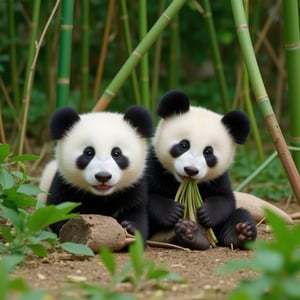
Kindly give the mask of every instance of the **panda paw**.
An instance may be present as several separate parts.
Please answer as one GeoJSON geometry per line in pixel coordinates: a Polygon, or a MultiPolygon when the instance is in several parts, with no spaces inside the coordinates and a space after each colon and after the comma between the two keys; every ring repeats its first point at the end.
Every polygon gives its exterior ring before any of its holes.
{"type": "Polygon", "coordinates": [[[134,234],[137,229],[134,223],[126,220],[125,220],[121,222],[121,226],[126,229],[126,231],[130,234],[134,235],[134,234]]]}
{"type": "Polygon", "coordinates": [[[198,209],[197,214],[198,220],[201,225],[205,228],[208,228],[213,227],[217,225],[216,219],[217,215],[216,211],[213,213],[211,213],[211,209],[210,208],[207,204],[204,204],[198,209]],[[214,216],[214,218],[211,217],[214,216]]]}
{"type": "Polygon", "coordinates": [[[178,221],[179,219],[183,218],[184,208],[185,207],[181,204],[173,201],[170,201],[166,207],[166,205],[159,211],[159,215],[156,211],[156,219],[159,224],[162,228],[173,228],[178,221]]]}
{"type": "Polygon", "coordinates": [[[241,223],[237,223],[231,232],[229,231],[226,238],[224,239],[227,246],[230,246],[234,248],[245,249],[245,245],[247,242],[254,241],[256,237],[256,228],[252,226],[247,222],[239,222],[241,223]]]}
{"type": "Polygon", "coordinates": [[[199,227],[197,223],[193,221],[185,219],[184,220],[180,219],[175,225],[175,230],[176,236],[178,243],[180,246],[188,248],[192,250],[204,250],[209,248],[210,247],[210,243],[201,227],[199,227]]]}

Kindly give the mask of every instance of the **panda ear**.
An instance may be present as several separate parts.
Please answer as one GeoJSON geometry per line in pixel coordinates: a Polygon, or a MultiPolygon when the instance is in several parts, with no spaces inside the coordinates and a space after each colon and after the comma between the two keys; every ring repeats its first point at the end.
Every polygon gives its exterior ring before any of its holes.
{"type": "Polygon", "coordinates": [[[250,132],[250,122],[248,117],[244,112],[235,110],[228,113],[224,115],[221,121],[226,127],[229,131],[230,134],[233,138],[236,144],[244,144],[250,132]]]}
{"type": "Polygon", "coordinates": [[[153,135],[153,121],[150,112],[142,106],[135,105],[128,108],[124,115],[124,120],[130,123],[137,131],[141,136],[145,138],[152,137],[153,135]]]}
{"type": "Polygon", "coordinates": [[[164,95],[161,100],[158,107],[157,112],[160,117],[165,118],[173,115],[185,113],[185,112],[189,111],[189,105],[190,107],[188,96],[183,92],[179,90],[171,90],[164,95]]]}
{"type": "Polygon", "coordinates": [[[66,133],[74,124],[80,120],[80,118],[78,114],[72,108],[67,107],[56,110],[53,114],[50,121],[50,130],[49,134],[51,139],[56,140],[62,138],[66,133]]]}

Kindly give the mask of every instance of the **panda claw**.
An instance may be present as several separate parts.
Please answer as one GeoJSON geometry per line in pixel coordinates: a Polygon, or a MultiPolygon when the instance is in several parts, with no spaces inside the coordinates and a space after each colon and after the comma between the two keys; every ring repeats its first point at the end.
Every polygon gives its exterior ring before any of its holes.
{"type": "Polygon", "coordinates": [[[177,239],[179,245],[190,249],[193,250],[204,250],[209,248],[210,247],[210,243],[205,234],[203,230],[199,227],[197,223],[190,220],[184,219],[185,220],[180,219],[175,225],[175,231],[177,239]]]}

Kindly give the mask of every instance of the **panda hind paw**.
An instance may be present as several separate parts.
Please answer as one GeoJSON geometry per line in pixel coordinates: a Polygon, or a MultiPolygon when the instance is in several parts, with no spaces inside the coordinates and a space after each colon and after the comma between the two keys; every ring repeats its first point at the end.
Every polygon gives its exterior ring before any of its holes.
{"type": "Polygon", "coordinates": [[[209,248],[210,247],[210,243],[201,227],[199,227],[197,223],[193,221],[185,219],[184,220],[180,219],[175,225],[175,230],[176,236],[178,243],[180,246],[188,248],[192,250],[204,250],[209,248]]]}

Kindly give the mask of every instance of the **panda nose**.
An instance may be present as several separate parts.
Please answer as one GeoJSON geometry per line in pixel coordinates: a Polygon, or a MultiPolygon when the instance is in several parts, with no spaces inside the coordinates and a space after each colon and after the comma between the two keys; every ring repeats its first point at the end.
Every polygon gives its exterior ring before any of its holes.
{"type": "Polygon", "coordinates": [[[193,176],[199,173],[199,170],[196,168],[192,166],[187,166],[189,167],[184,167],[184,170],[187,175],[192,176],[193,176]]]}
{"type": "Polygon", "coordinates": [[[96,172],[95,177],[97,181],[105,183],[105,182],[109,181],[112,177],[112,175],[110,173],[106,172],[100,172],[98,173],[97,174],[96,172]]]}

